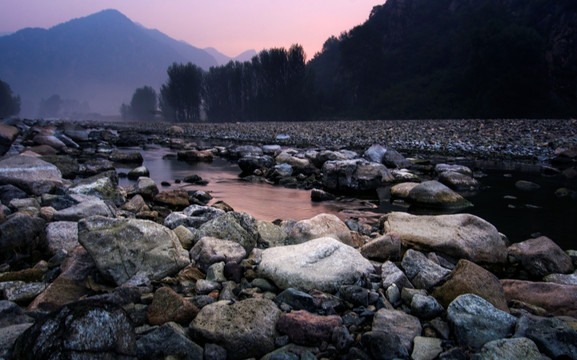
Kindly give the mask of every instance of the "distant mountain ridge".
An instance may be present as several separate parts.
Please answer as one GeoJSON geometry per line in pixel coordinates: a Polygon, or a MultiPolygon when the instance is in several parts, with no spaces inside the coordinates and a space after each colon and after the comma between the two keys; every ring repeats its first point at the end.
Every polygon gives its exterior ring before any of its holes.
{"type": "Polygon", "coordinates": [[[166,70],[173,62],[182,63],[191,62],[206,70],[218,64],[214,57],[204,50],[192,46],[182,41],[175,40],[157,30],[149,29],[135,23],[117,10],[104,10],[88,16],[71,20],[48,29],[27,28],[0,38],[0,53],[2,57],[0,64],[0,79],[10,84],[14,93],[20,95],[22,100],[22,116],[37,116],[40,101],[58,93],[61,97],[89,102],[91,111],[107,115],[118,114],[120,105],[129,101],[135,89],[147,85],[157,89],[167,80],[166,70]]]}
{"type": "Polygon", "coordinates": [[[203,49],[208,53],[217,61],[218,65],[225,65],[231,61],[238,61],[240,62],[251,61],[252,58],[257,55],[257,52],[253,49],[245,51],[237,56],[232,58],[220,52],[216,48],[208,47],[203,49]]]}

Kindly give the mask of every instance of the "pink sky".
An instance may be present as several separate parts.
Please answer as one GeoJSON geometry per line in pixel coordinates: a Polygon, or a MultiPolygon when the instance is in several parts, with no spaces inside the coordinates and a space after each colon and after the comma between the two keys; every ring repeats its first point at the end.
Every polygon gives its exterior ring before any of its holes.
{"type": "Polygon", "coordinates": [[[0,0],[0,32],[13,32],[26,27],[35,27],[48,28],[71,19],[85,16],[106,9],[117,9],[134,21],[148,28],[155,28],[176,39],[185,41],[199,48],[213,47],[227,55],[234,56],[248,49],[260,50],[275,47],[288,47],[295,43],[302,44],[310,60],[316,52],[320,51],[325,40],[332,35],[338,36],[342,32],[362,23],[367,19],[373,6],[383,4],[386,0],[291,0],[285,1],[269,0],[61,0],[0,0]]]}

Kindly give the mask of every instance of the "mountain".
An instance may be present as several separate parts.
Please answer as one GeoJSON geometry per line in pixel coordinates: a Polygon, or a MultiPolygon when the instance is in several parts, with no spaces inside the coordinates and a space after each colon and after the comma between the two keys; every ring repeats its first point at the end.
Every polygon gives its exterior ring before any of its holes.
{"type": "Polygon", "coordinates": [[[257,55],[257,52],[253,49],[245,51],[237,56],[233,58],[223,54],[214,48],[209,47],[203,49],[208,53],[217,61],[218,65],[225,65],[231,61],[238,61],[240,62],[251,61],[252,58],[257,55]]]}
{"type": "Polygon", "coordinates": [[[321,52],[308,63],[308,68],[313,74],[321,116],[368,118],[401,118],[546,117],[568,117],[577,114],[577,46],[577,2],[573,0],[388,0],[383,5],[374,7],[368,19],[365,23],[326,41],[321,52]]]}
{"type": "Polygon", "coordinates": [[[166,70],[173,62],[184,63],[191,62],[204,69],[217,65],[216,60],[206,52],[180,41],[175,40],[156,30],[147,29],[133,22],[117,10],[105,10],[95,14],[63,23],[49,29],[27,28],[6,36],[0,37],[0,53],[2,57],[0,64],[0,78],[9,84],[15,94],[20,94],[22,101],[22,116],[37,116],[39,103],[55,94],[64,99],[73,99],[79,102],[88,102],[91,111],[106,114],[118,114],[120,106],[123,102],[129,102],[135,89],[147,85],[157,89],[167,80],[166,70]]]}

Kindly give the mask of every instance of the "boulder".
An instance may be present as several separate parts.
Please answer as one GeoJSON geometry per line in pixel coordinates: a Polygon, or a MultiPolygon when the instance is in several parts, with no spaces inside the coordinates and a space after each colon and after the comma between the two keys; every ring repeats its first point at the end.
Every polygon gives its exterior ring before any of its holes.
{"type": "Polygon", "coordinates": [[[447,171],[460,173],[464,175],[471,176],[472,176],[472,172],[470,168],[464,165],[448,164],[440,163],[442,164],[439,164],[435,165],[435,172],[439,174],[439,175],[447,171]]]}
{"type": "Polygon", "coordinates": [[[450,209],[454,210],[467,208],[473,206],[470,202],[448,187],[437,181],[432,180],[423,182],[411,189],[408,195],[407,200],[413,205],[417,207],[444,209],[450,209]]]}
{"type": "Polygon", "coordinates": [[[217,217],[201,225],[195,235],[197,239],[204,237],[214,237],[220,239],[232,241],[242,245],[248,255],[257,244],[258,236],[258,230],[255,218],[246,213],[232,211],[217,217]]]}
{"type": "Polygon", "coordinates": [[[420,184],[417,182],[404,182],[395,185],[391,187],[390,192],[391,190],[391,198],[394,199],[399,199],[407,201],[408,200],[410,191],[414,188],[420,184]]]}
{"type": "Polygon", "coordinates": [[[194,339],[198,338],[207,343],[218,343],[226,349],[229,359],[259,358],[275,349],[275,339],[277,335],[275,327],[281,312],[272,300],[251,298],[238,302],[220,301],[204,306],[189,326],[194,339]]]}
{"type": "Polygon", "coordinates": [[[99,300],[86,300],[67,305],[53,313],[39,320],[19,337],[14,346],[13,359],[54,359],[79,358],[87,354],[98,354],[99,358],[118,358],[136,356],[136,334],[129,318],[120,306],[99,300]]]}
{"type": "Polygon", "coordinates": [[[426,257],[423,253],[410,249],[404,255],[401,265],[410,281],[417,288],[428,290],[440,282],[449,275],[450,271],[442,267],[426,257]]]}
{"type": "Polygon", "coordinates": [[[387,148],[385,146],[378,144],[373,144],[364,152],[363,157],[370,161],[371,162],[382,163],[383,158],[386,152],[387,152],[387,148]]]}
{"type": "Polygon", "coordinates": [[[195,162],[213,162],[213,154],[211,151],[203,150],[185,150],[183,151],[178,151],[177,156],[178,160],[190,161],[195,162]]]}
{"type": "Polygon", "coordinates": [[[14,199],[21,199],[28,198],[28,194],[15,186],[10,184],[0,185],[0,203],[7,205],[14,199]]]}
{"type": "Polygon", "coordinates": [[[257,220],[257,228],[259,236],[258,245],[259,248],[266,248],[286,245],[287,240],[288,236],[279,226],[268,221],[261,220],[257,220]]]}
{"type": "Polygon", "coordinates": [[[324,237],[331,237],[348,245],[353,245],[353,239],[350,230],[345,223],[333,214],[327,214],[323,213],[315,216],[309,219],[298,221],[292,228],[288,236],[288,242],[294,244],[299,244],[314,239],[324,237]]]}
{"type": "Polygon", "coordinates": [[[393,283],[401,291],[405,288],[413,288],[413,285],[403,271],[397,267],[392,261],[387,261],[382,265],[381,269],[382,285],[384,289],[388,289],[393,283]]]}
{"type": "Polygon", "coordinates": [[[531,340],[525,337],[494,340],[486,343],[474,357],[475,360],[490,360],[511,359],[542,360],[543,357],[535,343],[531,340]]]}
{"type": "Polygon", "coordinates": [[[394,168],[401,169],[410,167],[411,163],[405,157],[395,150],[389,148],[384,154],[383,158],[381,162],[389,168],[394,168]]]}
{"type": "Polygon", "coordinates": [[[119,209],[124,210],[130,212],[134,214],[137,214],[142,211],[148,211],[150,210],[144,199],[141,195],[137,194],[132,197],[129,201],[123,204],[119,209]]]}
{"type": "Polygon", "coordinates": [[[97,216],[80,220],[78,225],[79,241],[93,257],[100,272],[114,281],[117,285],[121,285],[138,276],[151,280],[157,280],[177,272],[190,263],[188,253],[184,250],[175,234],[169,229],[152,221],[132,219],[120,220],[97,216]]]}
{"type": "Polygon", "coordinates": [[[569,273],[574,271],[573,263],[569,255],[550,239],[544,236],[513,244],[508,249],[509,261],[515,263],[520,263],[523,268],[531,275],[537,277],[541,277],[553,273],[569,273]]]}
{"type": "Polygon", "coordinates": [[[53,221],[78,221],[81,219],[92,216],[114,217],[116,214],[116,209],[113,204],[108,203],[97,197],[88,195],[74,195],[74,194],[69,197],[78,203],[76,204],[57,211],[53,215],[53,221]]]}
{"type": "Polygon", "coordinates": [[[384,229],[385,233],[395,232],[399,235],[404,246],[425,251],[431,251],[452,258],[463,258],[478,263],[506,263],[507,250],[503,239],[495,227],[486,221],[473,215],[467,214],[428,216],[416,216],[401,212],[393,212],[384,216],[384,229]]]}
{"type": "Polygon", "coordinates": [[[529,181],[524,180],[520,180],[515,183],[516,190],[517,189],[524,192],[531,192],[536,191],[540,189],[540,185],[537,184],[529,181]]]}
{"type": "Polygon", "coordinates": [[[442,344],[443,342],[441,339],[421,336],[414,337],[414,344],[413,351],[411,354],[411,360],[431,360],[436,358],[443,350],[442,344]]]}
{"type": "Polygon", "coordinates": [[[277,322],[276,327],[278,331],[289,336],[290,341],[299,345],[315,345],[325,341],[329,343],[332,337],[333,330],[342,324],[342,318],[336,315],[323,316],[310,313],[304,310],[295,310],[281,315],[277,322]]]}
{"type": "Polygon", "coordinates": [[[29,323],[16,324],[8,325],[5,327],[0,327],[0,358],[7,359],[11,358],[9,355],[16,340],[29,328],[34,324],[31,322],[29,323]]]}
{"type": "Polygon", "coordinates": [[[188,227],[197,228],[207,222],[225,214],[223,210],[208,206],[195,205],[191,205],[179,212],[173,212],[165,218],[164,225],[172,229],[182,225],[188,227]]]}
{"type": "Polygon", "coordinates": [[[154,202],[159,204],[163,206],[166,206],[174,210],[182,210],[190,205],[189,196],[187,191],[182,189],[174,189],[160,192],[153,197],[154,202]]]}
{"type": "Polygon", "coordinates": [[[405,349],[408,354],[410,354],[412,350],[414,337],[421,335],[422,327],[420,321],[416,317],[397,310],[381,309],[375,313],[371,329],[373,333],[382,334],[393,338],[397,338],[397,343],[405,349]]]}
{"type": "Polygon", "coordinates": [[[529,281],[505,279],[501,281],[507,301],[517,300],[540,307],[557,316],[570,316],[577,317],[577,286],[573,285],[566,285],[547,282],[535,282],[529,281]]]}
{"type": "Polygon", "coordinates": [[[390,233],[379,237],[362,246],[360,250],[361,254],[368,259],[383,262],[390,260],[395,261],[400,259],[401,255],[401,239],[396,233],[390,233]]]}
{"type": "Polygon", "coordinates": [[[23,156],[11,156],[0,161],[0,184],[11,184],[33,195],[40,195],[51,192],[57,188],[63,185],[61,173],[57,167],[47,162],[35,157],[23,156]]]}
{"type": "Polygon", "coordinates": [[[118,178],[115,171],[107,171],[82,180],[81,180],[68,188],[67,192],[73,194],[90,195],[95,196],[103,200],[111,200],[117,207],[127,202],[125,196],[118,187],[118,178]]]}
{"type": "Polygon", "coordinates": [[[410,305],[412,315],[416,316],[420,319],[429,320],[441,315],[444,309],[437,301],[434,297],[420,294],[416,293],[412,298],[410,305]]]}
{"type": "Polygon", "coordinates": [[[322,166],[323,182],[324,189],[331,192],[366,192],[375,190],[379,187],[384,186],[386,183],[394,180],[393,176],[387,168],[382,164],[359,159],[353,160],[344,160],[326,161],[322,166]]]}
{"type": "Polygon", "coordinates": [[[137,164],[139,165],[143,163],[143,157],[140,152],[136,151],[113,151],[109,157],[110,161],[117,163],[128,164],[137,164]]]}
{"type": "Polygon", "coordinates": [[[137,183],[133,186],[127,189],[128,195],[141,195],[145,199],[153,199],[159,192],[158,187],[154,180],[148,177],[142,176],[138,178],[137,183]]]}
{"type": "Polygon", "coordinates": [[[342,285],[352,284],[375,270],[370,262],[361,255],[357,250],[330,237],[324,237],[306,242],[302,244],[266,249],[262,252],[262,260],[258,267],[259,275],[273,281],[280,289],[294,288],[298,290],[307,291],[314,289],[334,293],[342,285]]]}
{"type": "Polygon", "coordinates": [[[39,133],[32,138],[32,140],[35,144],[40,145],[48,146],[58,151],[59,152],[63,152],[67,147],[65,143],[52,134],[44,133],[39,133]]]}
{"type": "Polygon", "coordinates": [[[4,300],[0,300],[0,329],[11,325],[29,323],[33,323],[34,319],[31,317],[26,315],[22,308],[15,303],[10,301],[4,300]]]}
{"type": "Polygon", "coordinates": [[[541,352],[553,359],[577,359],[577,332],[565,322],[558,318],[552,317],[542,317],[529,314],[525,314],[519,319],[515,333],[515,337],[522,337],[530,339],[535,343],[541,352]]]}
{"type": "Polygon", "coordinates": [[[284,304],[289,306],[293,310],[305,310],[309,312],[315,312],[317,308],[313,297],[307,293],[292,288],[288,288],[277,295],[274,299],[275,303],[280,307],[284,304]]]}
{"type": "Polygon", "coordinates": [[[149,177],[150,173],[147,167],[143,166],[139,166],[130,170],[127,174],[128,179],[136,180],[140,177],[149,177]]]}
{"type": "Polygon", "coordinates": [[[252,174],[255,170],[270,169],[274,164],[274,160],[271,156],[267,155],[257,156],[253,155],[249,155],[241,158],[238,160],[238,164],[243,174],[252,174]]]}
{"type": "Polygon", "coordinates": [[[282,152],[275,157],[276,164],[286,164],[290,165],[294,173],[299,173],[310,174],[314,172],[314,167],[311,163],[309,159],[292,155],[290,150],[282,152]]]}
{"type": "Polygon", "coordinates": [[[78,174],[80,170],[79,164],[77,160],[71,156],[65,155],[55,155],[51,156],[42,156],[41,159],[56,166],[61,172],[63,178],[68,179],[74,179],[78,174]]]}
{"type": "Polygon", "coordinates": [[[574,272],[570,274],[551,274],[544,277],[545,282],[559,283],[557,284],[572,285],[577,286],[577,271],[574,272]]]}
{"type": "Polygon", "coordinates": [[[111,170],[115,170],[114,164],[110,161],[106,159],[98,158],[90,158],[84,163],[80,164],[79,169],[80,174],[86,177],[91,176],[107,171],[111,170]]]}
{"type": "Polygon", "coordinates": [[[475,349],[479,349],[487,342],[508,337],[513,334],[517,321],[515,317],[503,311],[496,308],[490,303],[477,295],[471,294],[465,294],[457,297],[449,306],[447,310],[447,317],[457,343],[463,346],[469,346],[475,349]]]}
{"type": "Polygon", "coordinates": [[[462,190],[473,190],[479,188],[480,184],[477,180],[472,177],[458,172],[450,171],[444,171],[439,176],[439,182],[447,186],[452,189],[457,191],[462,190]]]}
{"type": "Polygon", "coordinates": [[[432,294],[444,307],[448,307],[451,302],[456,298],[461,295],[469,293],[477,295],[489,302],[494,306],[502,311],[509,312],[503,288],[498,278],[490,272],[476,264],[467,260],[461,259],[452,271],[448,279],[441,285],[432,290],[432,294]]]}
{"type": "Polygon", "coordinates": [[[38,217],[33,217],[20,213],[15,213],[7,218],[5,221],[0,224],[0,260],[4,260],[8,257],[14,254],[14,251],[29,253],[39,246],[43,244],[44,227],[46,222],[42,219],[38,217]]]}
{"type": "Polygon", "coordinates": [[[54,255],[63,249],[67,253],[78,245],[78,227],[76,222],[68,221],[57,221],[48,224],[45,229],[46,235],[46,245],[51,255],[54,255]]]}
{"type": "Polygon", "coordinates": [[[195,261],[199,268],[206,272],[211,265],[222,261],[226,262],[233,261],[239,263],[246,257],[247,253],[245,249],[238,243],[233,241],[220,239],[212,237],[203,237],[194,245],[190,251],[190,258],[195,261]]]}
{"type": "Polygon", "coordinates": [[[241,158],[247,156],[259,156],[263,155],[263,150],[261,147],[252,145],[237,145],[233,147],[232,147],[229,151],[230,156],[234,158],[241,158]]]}
{"type": "Polygon", "coordinates": [[[198,345],[189,339],[184,328],[176,323],[170,322],[158,327],[154,328],[141,336],[136,343],[137,349],[137,355],[139,359],[166,359],[171,358],[187,360],[194,360],[203,359],[203,348],[198,345]]]}
{"type": "Polygon", "coordinates": [[[162,325],[169,322],[174,322],[183,325],[188,325],[199,311],[197,307],[170,288],[168,287],[160,287],[155,293],[151,304],[146,311],[146,316],[150,325],[162,325]]]}

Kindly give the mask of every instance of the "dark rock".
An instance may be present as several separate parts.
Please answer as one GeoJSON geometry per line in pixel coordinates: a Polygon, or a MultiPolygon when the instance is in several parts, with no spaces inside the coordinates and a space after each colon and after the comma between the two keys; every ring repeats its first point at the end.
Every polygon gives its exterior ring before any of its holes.
{"type": "Polygon", "coordinates": [[[114,164],[110,161],[106,159],[98,158],[91,158],[82,163],[79,167],[79,171],[81,175],[87,177],[91,176],[107,171],[111,170],[115,170],[114,164]]]}
{"type": "Polygon", "coordinates": [[[4,222],[0,224],[0,259],[6,260],[10,256],[16,251],[27,253],[31,252],[43,244],[44,229],[46,222],[42,219],[38,217],[33,217],[19,213],[15,213],[7,218],[4,222]]]}
{"type": "Polygon", "coordinates": [[[360,250],[362,255],[368,259],[378,261],[399,260],[401,256],[401,239],[396,233],[388,233],[373,240],[362,246],[360,250]]]}
{"type": "Polygon", "coordinates": [[[161,325],[170,322],[175,322],[182,325],[188,325],[198,312],[199,311],[197,307],[168,287],[160,287],[154,294],[153,302],[148,308],[146,315],[150,324],[155,325],[161,325]]]}
{"type": "Polygon", "coordinates": [[[577,332],[566,323],[558,318],[552,317],[541,317],[528,314],[522,316],[518,322],[515,333],[515,337],[525,337],[533,340],[541,352],[552,358],[557,359],[567,358],[568,359],[577,359],[577,332]]]}
{"type": "Polygon", "coordinates": [[[267,169],[271,168],[274,164],[274,160],[271,156],[267,155],[258,156],[252,155],[242,157],[238,160],[238,164],[241,169],[243,174],[252,174],[256,170],[260,170],[267,169]]]}
{"type": "Polygon", "coordinates": [[[282,303],[284,303],[291,307],[292,310],[305,310],[311,313],[315,312],[317,308],[316,307],[314,299],[312,296],[306,293],[292,288],[288,288],[277,295],[274,299],[275,303],[280,307],[282,303]]]}
{"type": "Polygon", "coordinates": [[[143,158],[140,152],[127,152],[115,151],[111,153],[109,158],[112,162],[126,164],[134,164],[141,165],[143,162],[143,158]]]}
{"type": "Polygon", "coordinates": [[[80,169],[78,161],[74,158],[70,156],[66,155],[56,155],[52,156],[42,156],[41,159],[56,166],[61,172],[63,178],[68,179],[74,179],[79,173],[80,169]]]}
{"type": "Polygon", "coordinates": [[[539,185],[535,183],[523,180],[520,180],[515,183],[515,187],[519,190],[525,192],[532,192],[537,190],[540,189],[540,185],[539,185]]]}
{"type": "Polygon", "coordinates": [[[371,356],[371,359],[385,360],[404,359],[409,359],[409,351],[403,343],[397,334],[380,331],[368,331],[370,332],[362,333],[361,342],[367,350],[371,356]]]}
{"type": "Polygon", "coordinates": [[[148,177],[150,174],[149,169],[144,166],[140,166],[130,170],[127,174],[127,178],[132,180],[136,180],[140,177],[145,176],[143,177],[148,177]]]}
{"type": "Polygon", "coordinates": [[[214,237],[220,239],[224,239],[238,243],[245,249],[248,255],[256,245],[258,237],[258,229],[256,219],[252,216],[246,213],[232,211],[212,219],[200,226],[196,235],[198,239],[205,237],[214,237]]]}
{"type": "Polygon", "coordinates": [[[470,202],[446,186],[434,180],[424,182],[412,188],[409,193],[407,198],[410,203],[415,206],[429,208],[452,209],[461,209],[473,206],[470,202]]]}
{"type": "Polygon", "coordinates": [[[415,287],[428,290],[446,278],[449,275],[450,271],[433,262],[420,252],[410,249],[405,254],[401,264],[407,276],[415,287]]]}
{"type": "Polygon", "coordinates": [[[540,277],[553,273],[560,273],[564,274],[572,272],[574,268],[572,261],[568,254],[565,252],[549,238],[543,236],[538,238],[528,240],[511,245],[508,249],[509,257],[509,261],[515,263],[519,262],[524,269],[533,276],[540,277]]]}
{"type": "Polygon", "coordinates": [[[117,206],[124,204],[126,200],[124,195],[118,187],[118,177],[115,171],[106,171],[82,180],[81,180],[68,188],[68,192],[72,194],[90,195],[95,196],[103,200],[110,200],[117,206]]]}
{"type": "MultiPolygon", "coordinates": [[[[372,332],[378,342],[383,342],[382,337],[388,337],[395,340],[392,344],[387,340],[384,344],[390,345],[391,353],[398,354],[411,353],[413,346],[413,339],[417,336],[421,334],[422,328],[421,324],[418,318],[400,311],[394,310],[380,309],[375,314],[372,325],[372,332]]],[[[403,357],[408,359],[408,355],[403,357]]],[[[373,350],[373,355],[376,356],[373,350]]]]}
{"type": "Polygon", "coordinates": [[[381,162],[389,168],[396,168],[401,169],[410,167],[411,163],[405,157],[395,150],[389,148],[384,154],[383,158],[381,162]]]}
{"type": "Polygon", "coordinates": [[[412,298],[411,305],[411,314],[415,315],[421,319],[428,320],[432,319],[440,315],[444,311],[443,307],[439,304],[435,298],[431,296],[426,296],[419,294],[415,294],[412,298]]]}
{"type": "MultiPolygon", "coordinates": [[[[163,359],[171,356],[179,359],[194,360],[203,359],[203,352],[203,348],[192,341],[187,337],[185,329],[174,323],[167,323],[146,333],[140,337],[136,343],[137,349],[137,356],[141,359],[163,359]]],[[[204,359],[207,359],[205,350],[204,355],[204,359]]]]}
{"type": "Polygon", "coordinates": [[[577,317],[577,286],[543,282],[535,282],[519,280],[506,280],[501,280],[507,301],[518,300],[530,304],[541,307],[553,314],[559,316],[565,315],[570,316],[577,317]]]}
{"type": "Polygon", "coordinates": [[[334,329],[342,324],[342,319],[337,315],[321,316],[312,314],[304,310],[297,310],[286,314],[282,314],[276,323],[276,327],[280,332],[288,335],[292,342],[301,345],[312,345],[321,343],[323,341],[330,341],[332,337],[332,333],[334,329]]]}
{"type": "Polygon", "coordinates": [[[0,156],[1,156],[7,153],[11,146],[18,136],[19,133],[16,127],[0,123],[0,156]]]}
{"type": "Polygon", "coordinates": [[[28,194],[17,187],[11,184],[4,185],[0,185],[0,203],[7,205],[14,199],[21,199],[28,198],[28,194]]]}
{"type": "Polygon", "coordinates": [[[205,151],[197,150],[186,150],[184,151],[179,151],[177,154],[178,160],[190,161],[195,162],[213,162],[213,153],[209,151],[203,150],[205,151]]]}
{"type": "Polygon", "coordinates": [[[314,189],[312,190],[311,191],[311,200],[315,202],[330,201],[337,199],[334,195],[320,189],[314,189]]]}
{"type": "Polygon", "coordinates": [[[155,195],[153,198],[155,202],[163,206],[166,206],[172,209],[177,210],[182,210],[190,205],[188,191],[181,189],[171,190],[163,191],[155,195]]]}
{"type": "Polygon", "coordinates": [[[28,323],[34,322],[34,319],[29,316],[27,316],[20,306],[13,302],[5,300],[0,300],[0,328],[3,328],[12,325],[28,323]]]}

